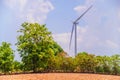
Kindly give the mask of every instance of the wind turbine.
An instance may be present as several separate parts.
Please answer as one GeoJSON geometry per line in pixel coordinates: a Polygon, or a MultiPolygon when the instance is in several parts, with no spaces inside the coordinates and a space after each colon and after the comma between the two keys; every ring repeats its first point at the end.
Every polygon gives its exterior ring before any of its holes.
{"type": "Polygon", "coordinates": [[[92,8],[92,4],[81,16],[76,19],[73,23],[71,34],[70,40],[69,49],[71,46],[72,38],[74,30],[75,30],[75,57],[77,53],[77,24],[80,22],[78,22],[88,11],[92,8]]]}

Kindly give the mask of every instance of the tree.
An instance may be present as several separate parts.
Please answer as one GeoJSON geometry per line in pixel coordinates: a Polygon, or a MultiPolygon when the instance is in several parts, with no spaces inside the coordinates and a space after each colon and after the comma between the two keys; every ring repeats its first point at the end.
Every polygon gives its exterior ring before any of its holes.
{"type": "Polygon", "coordinates": [[[64,52],[62,48],[61,49],[61,45],[60,47],[57,42],[53,41],[53,45],[52,43],[51,47],[53,50],[56,56],[57,55],[61,53],[64,52]]]}
{"type": "Polygon", "coordinates": [[[14,72],[17,73],[21,72],[23,70],[21,69],[22,63],[15,60],[13,63],[14,68],[14,72]]]}
{"type": "Polygon", "coordinates": [[[111,60],[112,68],[112,74],[115,74],[116,75],[120,73],[120,55],[116,55],[118,54],[111,56],[111,60]]]}
{"type": "Polygon", "coordinates": [[[7,72],[8,74],[8,72],[13,70],[13,66],[14,56],[14,51],[10,48],[10,44],[5,42],[2,42],[2,45],[0,47],[0,67],[3,73],[4,71],[5,75],[7,72]]]}
{"type": "Polygon", "coordinates": [[[103,56],[103,65],[104,73],[110,74],[111,72],[111,58],[108,56],[103,56]]]}
{"type": "Polygon", "coordinates": [[[18,40],[17,44],[18,50],[22,58],[22,60],[25,66],[25,70],[34,70],[32,71],[36,72],[40,69],[43,68],[45,69],[47,67],[49,58],[53,55],[56,55],[57,53],[62,51],[62,47],[61,49],[60,47],[57,43],[53,41],[51,34],[45,26],[46,25],[40,25],[37,23],[26,23],[26,22],[22,24],[22,30],[21,28],[18,32],[22,33],[20,34],[22,35],[18,36],[18,40]]]}
{"type": "Polygon", "coordinates": [[[103,57],[101,56],[97,56],[96,55],[95,60],[97,64],[95,68],[95,72],[98,73],[104,73],[103,64],[103,57]]]}
{"type": "Polygon", "coordinates": [[[96,68],[96,72],[99,73],[105,73],[110,74],[111,72],[111,67],[112,69],[111,65],[112,67],[111,62],[111,57],[107,56],[96,56],[97,65],[96,68]]]}
{"type": "Polygon", "coordinates": [[[75,65],[74,58],[70,57],[66,57],[62,59],[62,67],[61,65],[62,69],[63,70],[66,72],[74,72],[75,68],[75,65]]]}
{"type": "Polygon", "coordinates": [[[80,72],[94,72],[96,64],[95,60],[95,56],[91,54],[85,53],[87,52],[81,52],[83,53],[78,53],[78,55],[74,58],[76,58],[77,66],[78,69],[79,67],[80,72]]]}

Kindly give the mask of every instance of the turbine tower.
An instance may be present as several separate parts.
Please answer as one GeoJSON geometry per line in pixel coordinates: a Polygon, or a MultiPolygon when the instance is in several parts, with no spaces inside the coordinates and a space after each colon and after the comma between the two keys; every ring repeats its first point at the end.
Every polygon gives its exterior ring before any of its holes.
{"type": "Polygon", "coordinates": [[[77,24],[80,22],[78,22],[88,11],[92,8],[92,4],[81,16],[76,19],[73,23],[71,34],[70,40],[69,49],[71,46],[72,38],[74,30],[75,30],[75,57],[77,53],[77,24]]]}

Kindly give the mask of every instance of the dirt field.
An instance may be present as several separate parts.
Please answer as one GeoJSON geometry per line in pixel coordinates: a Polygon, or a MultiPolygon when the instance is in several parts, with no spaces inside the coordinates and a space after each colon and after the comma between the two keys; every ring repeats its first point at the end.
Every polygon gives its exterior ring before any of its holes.
{"type": "Polygon", "coordinates": [[[106,75],[91,74],[86,74],[72,73],[45,73],[41,74],[26,74],[12,75],[4,75],[0,76],[0,80],[120,80],[120,76],[106,75]]]}

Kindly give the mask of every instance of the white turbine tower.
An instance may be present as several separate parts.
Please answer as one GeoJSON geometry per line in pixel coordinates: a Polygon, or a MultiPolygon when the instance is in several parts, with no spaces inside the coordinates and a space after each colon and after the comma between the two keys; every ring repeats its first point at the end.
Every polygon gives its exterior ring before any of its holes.
{"type": "Polygon", "coordinates": [[[71,46],[72,38],[74,30],[75,30],[75,57],[77,53],[77,24],[80,22],[78,22],[88,11],[92,8],[92,4],[84,13],[73,22],[72,30],[70,40],[69,49],[71,46]]]}

